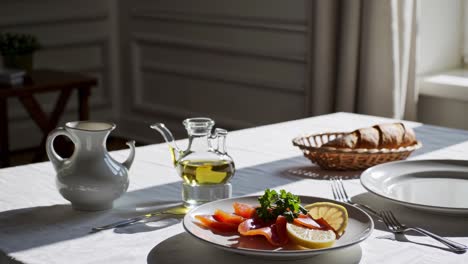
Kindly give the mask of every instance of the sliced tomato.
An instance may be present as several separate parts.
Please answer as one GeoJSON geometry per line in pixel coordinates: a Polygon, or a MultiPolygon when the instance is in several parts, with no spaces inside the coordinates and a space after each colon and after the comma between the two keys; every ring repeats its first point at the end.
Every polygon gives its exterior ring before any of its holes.
{"type": "Polygon", "coordinates": [[[229,223],[217,221],[213,216],[209,215],[196,215],[195,218],[206,227],[207,227],[216,231],[223,232],[233,232],[237,231],[238,227],[238,224],[229,223]]]}
{"type": "Polygon", "coordinates": [[[280,246],[285,245],[288,241],[286,226],[286,218],[282,216],[278,216],[276,222],[272,223],[266,223],[258,219],[252,218],[246,220],[240,224],[238,228],[238,232],[242,235],[246,236],[250,236],[261,235],[265,237],[269,243],[275,246],[280,246]]]}
{"type": "Polygon", "coordinates": [[[220,222],[227,223],[235,224],[238,225],[244,221],[244,218],[241,216],[234,214],[225,212],[225,211],[218,209],[216,209],[213,216],[214,219],[220,222]]]}
{"type": "Polygon", "coordinates": [[[235,202],[234,201],[233,206],[235,214],[241,216],[245,218],[252,218],[256,213],[256,208],[253,206],[246,204],[235,202]]]}

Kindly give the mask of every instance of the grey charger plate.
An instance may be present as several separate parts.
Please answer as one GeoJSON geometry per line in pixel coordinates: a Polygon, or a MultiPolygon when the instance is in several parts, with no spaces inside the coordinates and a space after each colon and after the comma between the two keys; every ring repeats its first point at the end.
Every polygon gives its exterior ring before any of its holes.
{"type": "Polygon", "coordinates": [[[258,196],[247,196],[220,200],[205,204],[193,209],[184,217],[183,225],[188,234],[203,242],[220,249],[240,254],[275,259],[291,259],[304,258],[333,251],[351,246],[361,242],[367,238],[371,233],[374,227],[374,223],[367,213],[351,205],[319,197],[300,196],[301,201],[304,205],[316,202],[331,202],[339,204],[343,206],[347,209],[349,218],[347,227],[342,237],[336,241],[332,247],[323,249],[302,249],[274,247],[269,244],[263,236],[253,236],[245,237],[235,233],[228,235],[215,233],[211,230],[200,225],[194,217],[196,215],[212,215],[217,208],[229,212],[233,212],[232,203],[237,202],[254,205],[258,205],[258,196]]]}

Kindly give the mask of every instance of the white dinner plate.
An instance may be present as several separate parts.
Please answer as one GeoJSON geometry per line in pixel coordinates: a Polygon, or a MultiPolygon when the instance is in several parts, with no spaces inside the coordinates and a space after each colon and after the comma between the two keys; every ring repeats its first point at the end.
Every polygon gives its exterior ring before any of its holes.
{"type": "Polygon", "coordinates": [[[364,187],[371,192],[382,197],[396,202],[409,207],[444,214],[468,214],[468,161],[462,160],[415,160],[411,161],[401,161],[382,164],[368,169],[361,174],[361,182],[364,187]]]}
{"type": "Polygon", "coordinates": [[[235,233],[228,235],[214,233],[213,231],[200,225],[195,218],[196,215],[212,215],[217,208],[229,212],[233,212],[232,203],[237,202],[258,206],[258,196],[247,196],[245,197],[233,198],[216,201],[202,205],[192,210],[184,217],[183,224],[186,231],[193,236],[201,241],[218,248],[240,254],[277,259],[285,259],[302,258],[324,253],[351,246],[361,242],[369,236],[374,228],[374,224],[371,218],[364,212],[360,209],[350,205],[322,198],[304,196],[300,196],[301,201],[304,205],[321,201],[332,202],[343,205],[347,210],[349,217],[348,225],[343,236],[335,242],[333,247],[322,249],[295,249],[291,246],[282,248],[271,246],[263,236],[251,236],[245,237],[235,233]]]}

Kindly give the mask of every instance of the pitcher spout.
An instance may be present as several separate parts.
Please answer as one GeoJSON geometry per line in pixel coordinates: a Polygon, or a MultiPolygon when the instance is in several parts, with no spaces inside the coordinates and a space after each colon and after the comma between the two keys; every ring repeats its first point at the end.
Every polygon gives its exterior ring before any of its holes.
{"type": "Polygon", "coordinates": [[[171,153],[171,157],[174,164],[175,166],[177,159],[178,161],[181,151],[178,147],[175,142],[175,139],[169,129],[162,123],[156,123],[152,125],[151,124],[150,128],[157,130],[163,137],[169,146],[170,151],[171,153]]]}

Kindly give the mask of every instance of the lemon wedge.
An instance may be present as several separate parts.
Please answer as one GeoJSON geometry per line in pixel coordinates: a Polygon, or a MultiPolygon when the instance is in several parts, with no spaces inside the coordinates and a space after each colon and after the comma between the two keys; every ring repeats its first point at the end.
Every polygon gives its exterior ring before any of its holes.
{"type": "Polygon", "coordinates": [[[346,208],[338,204],[333,203],[329,202],[317,202],[304,206],[305,209],[309,211],[309,215],[314,219],[318,219],[322,218],[339,234],[337,235],[342,235],[346,228],[348,223],[348,214],[346,208]]]}
{"type": "Polygon", "coordinates": [[[297,245],[307,248],[317,249],[331,247],[334,243],[336,239],[335,233],[331,230],[323,230],[311,229],[293,224],[287,222],[287,226],[286,226],[289,239],[297,245]]]}

